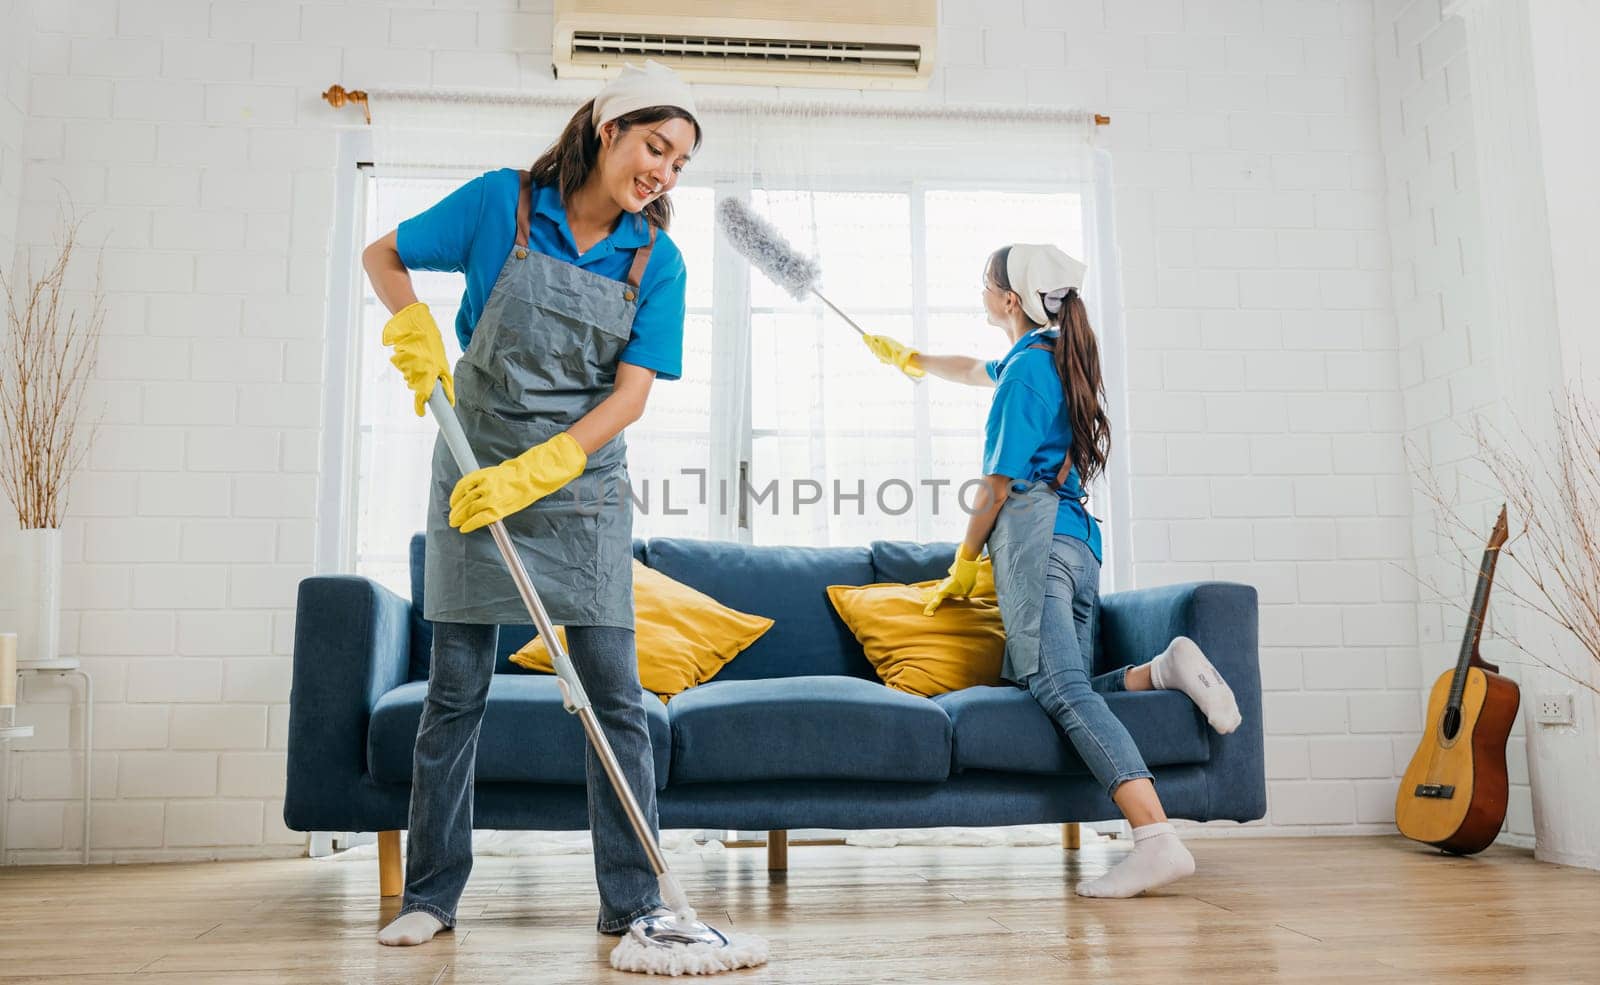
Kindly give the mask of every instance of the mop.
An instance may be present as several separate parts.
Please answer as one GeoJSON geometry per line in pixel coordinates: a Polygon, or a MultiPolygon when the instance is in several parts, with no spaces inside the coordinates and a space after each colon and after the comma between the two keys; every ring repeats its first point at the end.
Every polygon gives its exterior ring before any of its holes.
{"type": "MultiPolygon", "coordinates": [[[[540,637],[547,643],[566,711],[577,715],[640,842],[659,881],[660,894],[669,913],[654,913],[635,920],[609,957],[611,965],[618,970],[667,975],[709,975],[766,963],[768,954],[767,941],[754,935],[726,935],[698,920],[680,884],[672,874],[591,707],[585,691],[502,522],[497,521],[488,528],[529,611],[540,637]]],[[[461,473],[466,475],[480,467],[443,389],[436,387],[426,402],[461,473]]]]}

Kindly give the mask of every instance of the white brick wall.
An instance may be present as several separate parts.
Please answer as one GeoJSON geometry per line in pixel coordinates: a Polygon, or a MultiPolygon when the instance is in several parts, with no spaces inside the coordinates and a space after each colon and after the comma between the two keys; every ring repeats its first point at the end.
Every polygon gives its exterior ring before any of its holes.
{"type": "Polygon", "coordinates": [[[32,34],[32,0],[5,0],[0,6],[0,14],[8,29],[0,41],[0,262],[8,271],[15,248],[15,230],[22,185],[25,151],[25,131],[30,95],[30,42],[32,34]]]}
{"type": "MultiPolygon", "coordinates": [[[[1260,4],[1199,0],[1179,5],[1105,5],[1118,34],[1114,57],[1106,63],[1129,345],[1131,435],[1121,447],[1134,457],[1135,575],[1139,584],[1216,577],[1251,582],[1261,591],[1270,828],[1294,831],[1389,830],[1396,770],[1391,741],[1420,729],[1417,690],[1408,675],[1392,684],[1387,673],[1392,650],[1409,659],[1416,629],[1412,604],[1389,596],[1387,571],[1410,562],[1409,500],[1404,496],[1403,420],[1398,388],[1369,2],[1260,4]]],[[[1106,56],[1079,50],[1105,40],[1068,32],[1068,64],[1106,56]]]]}
{"type": "MultiPolygon", "coordinates": [[[[135,860],[282,853],[300,842],[279,821],[294,583],[311,570],[323,317],[337,127],[354,121],[318,100],[325,85],[548,86],[549,4],[526,0],[518,13],[499,0],[288,5],[174,0],[40,1],[36,25],[5,40],[32,65],[7,87],[16,112],[0,119],[0,256],[11,256],[5,202],[20,201],[15,240],[25,247],[47,242],[60,180],[105,235],[114,318],[103,364],[107,430],[75,489],[67,535],[65,644],[92,668],[98,681],[95,858],[135,860]]],[[[1419,136],[1392,148],[1401,107],[1378,103],[1374,56],[1400,28],[1389,3],[1376,31],[1370,0],[1182,0],[1129,4],[1098,0],[946,0],[940,66],[926,99],[1077,104],[1112,114],[1131,379],[1131,419],[1117,424],[1134,469],[1135,578],[1141,584],[1214,577],[1254,582],[1261,589],[1271,829],[1380,831],[1417,717],[1416,609],[1390,571],[1410,557],[1409,501],[1399,441],[1417,408],[1449,408],[1452,389],[1427,390],[1424,367],[1462,363],[1449,347],[1402,343],[1389,293],[1402,292],[1404,331],[1460,315],[1414,303],[1415,285],[1443,276],[1444,263],[1417,260],[1424,233],[1384,185],[1384,157],[1401,153],[1420,178],[1447,174],[1419,136]],[[1406,274],[1391,278],[1390,242],[1406,274]]],[[[18,747],[11,811],[11,861],[73,860],[81,754],[67,690],[30,685],[22,713],[41,733],[18,747]],[[42,778],[70,766],[74,782],[42,778]]],[[[1441,37],[1403,98],[1457,135],[1468,123],[1451,109],[1454,71],[1441,37]]],[[[1415,53],[1433,28],[1407,11],[1404,43],[1415,53]]]]}
{"type": "MultiPolygon", "coordinates": [[[[1465,30],[1459,17],[1443,17],[1441,0],[1378,0],[1375,32],[1381,140],[1386,161],[1389,199],[1388,226],[1392,251],[1399,380],[1405,434],[1419,466],[1433,470],[1446,485],[1454,482],[1457,464],[1476,454],[1468,429],[1471,413],[1498,397],[1487,374],[1490,352],[1472,350],[1470,323],[1486,306],[1481,284],[1484,228],[1479,206],[1465,30]]],[[[1419,708],[1436,678],[1455,664],[1465,620],[1455,604],[1435,602],[1426,587],[1416,608],[1419,708]]],[[[1414,546],[1419,576],[1438,586],[1462,586],[1461,556],[1475,566],[1482,545],[1467,538],[1458,546],[1436,536],[1432,506],[1419,492],[1415,500],[1414,546]]],[[[1504,837],[1515,844],[1532,844],[1533,822],[1520,715],[1510,747],[1511,795],[1504,837]]],[[[1366,709],[1365,724],[1380,726],[1411,709],[1379,704],[1366,709]]],[[[1394,536],[1399,532],[1350,528],[1347,536],[1371,546],[1377,535],[1394,536]]],[[[1402,770],[1415,748],[1396,745],[1396,766],[1402,770]]],[[[1471,597],[1469,586],[1452,592],[1462,606],[1471,597]]],[[[1398,683],[1410,680],[1410,667],[1390,675],[1398,683]]]]}
{"type": "MultiPolygon", "coordinates": [[[[5,3],[7,28],[0,55],[8,71],[0,117],[0,258],[50,242],[60,181],[80,208],[93,208],[85,238],[106,242],[105,275],[112,302],[98,395],[107,399],[102,435],[74,489],[66,539],[64,645],[92,668],[97,687],[95,858],[110,859],[282,853],[302,841],[281,828],[282,769],[294,587],[310,570],[321,370],[322,284],[291,280],[291,270],[326,270],[337,122],[316,94],[343,71],[344,50],[327,45],[296,5],[133,0],[36,3],[5,3]]],[[[11,861],[71,860],[78,845],[81,740],[75,695],[56,682],[29,682],[18,716],[39,726],[36,738],[17,744],[11,783],[11,861]],[[50,783],[38,779],[47,768],[64,771],[50,783]]],[[[420,9],[411,30],[439,31],[448,44],[475,42],[477,13],[446,14],[451,31],[420,9]]],[[[388,7],[341,8],[367,44],[387,42],[388,7]]]]}

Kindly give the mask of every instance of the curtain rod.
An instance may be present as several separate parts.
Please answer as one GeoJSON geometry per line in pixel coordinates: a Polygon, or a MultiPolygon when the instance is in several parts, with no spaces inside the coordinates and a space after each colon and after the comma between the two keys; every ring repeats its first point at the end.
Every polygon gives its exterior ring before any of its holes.
{"type": "MultiPolygon", "coordinates": [[[[1110,115],[1049,107],[1025,107],[973,104],[884,104],[814,101],[800,102],[712,97],[698,102],[700,108],[714,112],[763,112],[775,114],[827,114],[839,116],[990,121],[998,119],[1017,122],[1060,123],[1092,122],[1097,126],[1110,125],[1110,115]]],[[[576,108],[570,96],[554,93],[509,93],[451,90],[386,89],[371,91],[374,96],[431,100],[441,102],[484,103],[559,108],[576,108]]],[[[335,83],[321,95],[335,109],[351,104],[363,107],[367,125],[372,122],[368,91],[347,89],[335,83]]]]}

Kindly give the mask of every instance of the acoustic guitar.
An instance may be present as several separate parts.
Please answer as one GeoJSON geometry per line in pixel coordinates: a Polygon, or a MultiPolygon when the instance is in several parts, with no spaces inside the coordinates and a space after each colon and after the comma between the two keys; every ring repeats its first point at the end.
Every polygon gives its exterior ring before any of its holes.
{"type": "Polygon", "coordinates": [[[1484,850],[1497,836],[1507,812],[1508,784],[1505,755],[1507,740],[1520,703],[1519,686],[1481,658],[1479,642],[1499,551],[1507,538],[1506,512],[1503,506],[1482,558],[1473,601],[1456,668],[1440,676],[1431,690],[1423,738],[1403,777],[1396,799],[1396,823],[1402,835],[1454,854],[1471,854],[1484,850]]]}

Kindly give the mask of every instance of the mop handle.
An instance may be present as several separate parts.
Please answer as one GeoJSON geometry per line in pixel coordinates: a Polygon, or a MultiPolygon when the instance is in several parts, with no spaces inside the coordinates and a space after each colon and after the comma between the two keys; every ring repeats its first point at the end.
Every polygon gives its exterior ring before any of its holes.
{"type": "Polygon", "coordinates": [[[844,320],[862,336],[864,337],[868,334],[852,319],[841,309],[814,287],[810,291],[828,307],[832,310],[844,320]]]}
{"type": "MultiPolygon", "coordinates": [[[[567,711],[577,715],[657,876],[667,875],[666,862],[643,816],[642,811],[598,722],[580,680],[502,521],[494,521],[489,529],[513,580],[550,654],[567,711]]],[[[442,387],[435,386],[427,404],[460,471],[465,475],[479,468],[476,458],[442,387]]]]}
{"type": "MultiPolygon", "coordinates": [[[[864,338],[868,335],[861,327],[842,310],[813,286],[810,291],[829,308],[842,318],[864,338]]],[[[909,377],[913,383],[919,384],[923,382],[923,377],[909,377]]]]}

